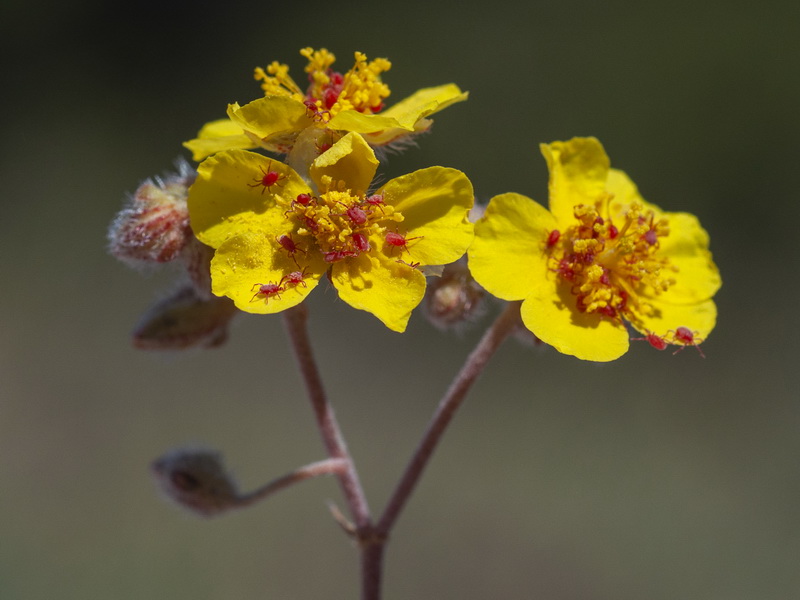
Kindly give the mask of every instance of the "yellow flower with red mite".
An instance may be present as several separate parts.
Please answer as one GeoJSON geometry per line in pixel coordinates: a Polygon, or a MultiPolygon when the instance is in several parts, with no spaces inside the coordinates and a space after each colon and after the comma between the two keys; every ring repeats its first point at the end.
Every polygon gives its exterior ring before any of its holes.
{"type": "Polygon", "coordinates": [[[469,266],[474,278],[491,293],[505,300],[523,300],[521,313],[524,324],[539,338],[564,353],[586,360],[609,361],[618,358],[629,349],[629,335],[624,323],[628,322],[656,347],[696,345],[705,340],[716,324],[716,307],[712,299],[722,282],[708,249],[709,237],[692,214],[668,213],[642,199],[634,183],[621,171],[613,169],[601,143],[593,138],[578,138],[540,146],[550,171],[550,211],[528,198],[511,192],[492,199],[483,218],[475,226],[475,240],[469,251],[469,266]]]}
{"type": "Polygon", "coordinates": [[[454,169],[432,166],[392,180],[371,194],[369,188],[378,164],[373,151],[360,135],[351,132],[312,162],[308,171],[311,186],[290,166],[244,150],[225,150],[200,163],[197,180],[190,189],[188,203],[192,229],[200,241],[216,249],[211,265],[212,292],[230,297],[241,311],[264,314],[275,313],[299,304],[326,273],[342,299],[353,307],[371,312],[392,330],[404,331],[411,312],[423,298],[427,281],[419,267],[448,264],[461,258],[473,239],[473,226],[466,218],[473,202],[472,185],[464,174],[454,169]]]}
{"type": "Polygon", "coordinates": [[[381,73],[390,69],[391,63],[385,59],[369,61],[363,53],[355,52],[355,65],[344,74],[331,70],[335,56],[325,49],[304,48],[301,53],[309,62],[305,69],[310,85],[304,92],[289,75],[286,64],[274,62],[265,69],[256,68],[255,78],[261,81],[266,96],[242,106],[237,103],[228,106],[228,119],[210,122],[201,129],[197,138],[183,144],[192,151],[195,160],[200,160],[218,151],[235,148],[248,149],[260,147],[274,152],[290,154],[289,163],[301,169],[348,132],[361,133],[372,147],[397,145],[409,140],[411,136],[428,130],[432,123],[428,116],[468,97],[455,84],[449,84],[420,90],[395,105],[384,109],[384,101],[390,94],[390,89],[381,79],[381,73]]]}

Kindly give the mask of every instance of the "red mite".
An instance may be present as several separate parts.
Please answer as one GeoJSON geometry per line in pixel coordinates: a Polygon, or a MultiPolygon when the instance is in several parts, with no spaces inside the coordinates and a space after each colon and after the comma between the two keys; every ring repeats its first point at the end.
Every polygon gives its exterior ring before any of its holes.
{"type": "Polygon", "coordinates": [[[297,261],[295,257],[296,252],[303,252],[301,253],[306,254],[305,250],[297,245],[292,239],[290,235],[281,235],[277,240],[281,246],[294,261],[297,265],[297,261]]]}
{"type": "Polygon", "coordinates": [[[265,302],[268,302],[269,298],[274,296],[280,299],[280,294],[286,290],[279,284],[272,283],[264,284],[256,283],[251,290],[258,287],[258,290],[251,299],[251,303],[258,296],[264,296],[265,302]]]}
{"type": "Polygon", "coordinates": [[[666,350],[668,344],[666,340],[662,337],[652,332],[648,332],[646,337],[638,338],[630,338],[633,340],[639,340],[646,341],[654,348],[660,351],[666,350]]]}
{"type": "Polygon", "coordinates": [[[265,190],[271,190],[271,187],[286,178],[286,176],[277,171],[270,170],[272,160],[270,161],[266,170],[262,167],[260,167],[263,176],[254,178],[254,183],[247,185],[250,187],[257,188],[255,187],[264,186],[261,192],[262,196],[265,190]]]}
{"type": "Polygon", "coordinates": [[[547,238],[547,248],[551,248],[556,245],[560,238],[561,234],[559,230],[552,230],[549,234],[547,238]]]}
{"type": "Polygon", "coordinates": [[[684,326],[680,326],[674,331],[673,336],[674,340],[682,343],[683,345],[676,350],[673,354],[677,354],[683,350],[688,346],[694,346],[703,358],[706,358],[699,346],[702,340],[695,339],[695,333],[686,327],[684,326]]]}
{"type": "Polygon", "coordinates": [[[420,239],[424,236],[418,236],[410,238],[407,238],[400,234],[396,232],[387,232],[385,238],[387,244],[393,247],[401,248],[401,254],[403,250],[404,250],[410,253],[408,249],[408,242],[416,239],[420,239]]]}
{"type": "Polygon", "coordinates": [[[378,207],[382,213],[385,213],[383,207],[385,204],[384,199],[382,195],[376,195],[372,195],[365,198],[365,202],[371,206],[378,207]]]}
{"type": "Polygon", "coordinates": [[[367,213],[356,205],[348,206],[342,202],[336,202],[346,208],[345,213],[349,219],[352,223],[358,226],[364,225],[367,221],[368,217],[367,213]]]}
{"type": "Polygon", "coordinates": [[[364,225],[367,221],[367,216],[366,212],[356,206],[352,206],[347,209],[346,213],[348,217],[354,224],[359,225],[364,225]]]}
{"type": "Polygon", "coordinates": [[[311,195],[304,193],[300,193],[291,203],[288,210],[284,212],[284,216],[288,218],[288,215],[294,210],[297,205],[303,206],[307,206],[312,203],[313,198],[311,195]]]}
{"type": "Polygon", "coordinates": [[[305,287],[306,289],[307,285],[304,280],[307,275],[306,272],[307,267],[304,267],[302,271],[293,271],[283,278],[281,284],[285,280],[287,286],[291,285],[295,287],[300,286],[305,287]]]}
{"type": "Polygon", "coordinates": [[[367,252],[370,248],[370,244],[368,238],[364,234],[356,232],[352,234],[352,238],[355,245],[361,252],[367,252]]]}

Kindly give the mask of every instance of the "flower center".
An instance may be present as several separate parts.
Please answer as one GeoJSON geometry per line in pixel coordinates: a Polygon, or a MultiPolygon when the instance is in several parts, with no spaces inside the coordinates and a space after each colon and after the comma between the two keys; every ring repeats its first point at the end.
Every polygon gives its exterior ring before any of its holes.
{"type": "Polygon", "coordinates": [[[304,238],[315,243],[326,262],[333,263],[348,258],[355,257],[370,250],[373,243],[379,243],[384,240],[389,222],[400,222],[404,217],[392,207],[385,204],[380,196],[369,196],[356,194],[344,187],[343,182],[335,185],[327,178],[323,178],[323,186],[328,189],[317,198],[308,194],[301,194],[289,204],[284,216],[296,225],[296,232],[299,238],[304,238]]]}
{"type": "Polygon", "coordinates": [[[640,316],[652,315],[654,308],[642,298],[642,294],[661,294],[676,282],[670,275],[678,270],[666,258],[658,256],[659,239],[669,235],[668,219],[657,219],[653,211],[644,212],[640,203],[632,203],[622,217],[622,222],[615,224],[610,217],[604,219],[597,209],[608,204],[612,197],[608,195],[600,199],[595,206],[578,205],[573,208],[577,223],[563,232],[551,231],[546,241],[547,251],[551,253],[550,268],[563,280],[571,284],[571,292],[576,298],[576,306],[580,312],[596,312],[608,318],[617,320],[624,317],[636,325],[640,316]]]}
{"type": "Polygon", "coordinates": [[[266,95],[276,95],[289,96],[304,103],[315,120],[326,123],[340,112],[346,110],[354,110],[367,114],[378,113],[384,106],[384,99],[390,95],[390,88],[381,81],[381,73],[390,69],[392,64],[387,60],[380,58],[368,62],[365,53],[355,52],[355,63],[352,69],[344,74],[330,69],[336,57],[324,48],[316,51],[311,48],[304,48],[300,53],[310,61],[305,68],[309,81],[308,91],[304,94],[288,74],[288,67],[284,64],[274,62],[265,69],[257,68],[255,72],[255,80],[261,80],[266,95]]]}

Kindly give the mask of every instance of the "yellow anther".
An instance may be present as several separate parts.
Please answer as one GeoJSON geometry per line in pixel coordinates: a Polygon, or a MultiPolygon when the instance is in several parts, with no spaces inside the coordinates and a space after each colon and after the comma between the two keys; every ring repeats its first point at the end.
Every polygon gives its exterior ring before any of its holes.
{"type": "Polygon", "coordinates": [[[315,51],[310,47],[300,50],[300,54],[304,57],[307,58],[309,62],[305,68],[305,72],[310,74],[316,72],[326,72],[332,65],[335,61],[335,55],[324,48],[317,51],[315,51]]]}
{"type": "Polygon", "coordinates": [[[602,276],[604,272],[603,268],[598,265],[591,265],[586,271],[586,275],[590,282],[597,282],[602,276]]]}
{"type": "Polygon", "coordinates": [[[287,65],[275,61],[267,67],[266,72],[263,68],[257,67],[254,73],[254,78],[258,81],[262,81],[261,86],[266,95],[289,96],[301,101],[303,98],[303,93],[288,73],[289,69],[287,65]]]}
{"type": "Polygon", "coordinates": [[[574,206],[573,213],[575,217],[579,219],[593,209],[589,206],[582,204],[574,206]]]}
{"type": "Polygon", "coordinates": [[[583,253],[590,252],[596,249],[600,244],[599,240],[593,239],[578,239],[573,242],[573,250],[577,253],[583,253]]]}

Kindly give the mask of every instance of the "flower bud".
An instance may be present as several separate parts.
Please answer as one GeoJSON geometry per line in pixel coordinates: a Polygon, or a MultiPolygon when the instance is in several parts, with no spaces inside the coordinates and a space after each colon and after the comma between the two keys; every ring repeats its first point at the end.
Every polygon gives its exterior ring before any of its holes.
{"type": "Polygon", "coordinates": [[[194,237],[190,227],[187,203],[188,189],[197,175],[186,162],[178,164],[179,172],[168,176],[164,179],[146,180],[136,191],[129,201],[127,206],[119,213],[110,226],[108,235],[110,252],[121,260],[135,264],[146,263],[164,263],[178,258],[186,244],[194,237]]]}
{"type": "Polygon", "coordinates": [[[484,312],[483,304],[484,289],[474,281],[468,269],[466,258],[445,266],[440,278],[431,279],[426,293],[425,314],[430,322],[440,329],[456,328],[462,324],[474,321],[484,312]]]}
{"type": "Polygon", "coordinates": [[[231,475],[225,470],[221,454],[212,450],[178,448],[166,454],[152,463],[151,468],[157,483],[168,499],[199,516],[210,517],[218,515],[237,506],[238,489],[231,475]]]}
{"type": "Polygon", "coordinates": [[[232,301],[225,297],[200,296],[193,285],[186,285],[170,296],[154,304],[143,317],[133,331],[133,345],[139,349],[152,350],[180,350],[196,347],[218,347],[226,341],[230,322],[237,310],[232,301]]]}

